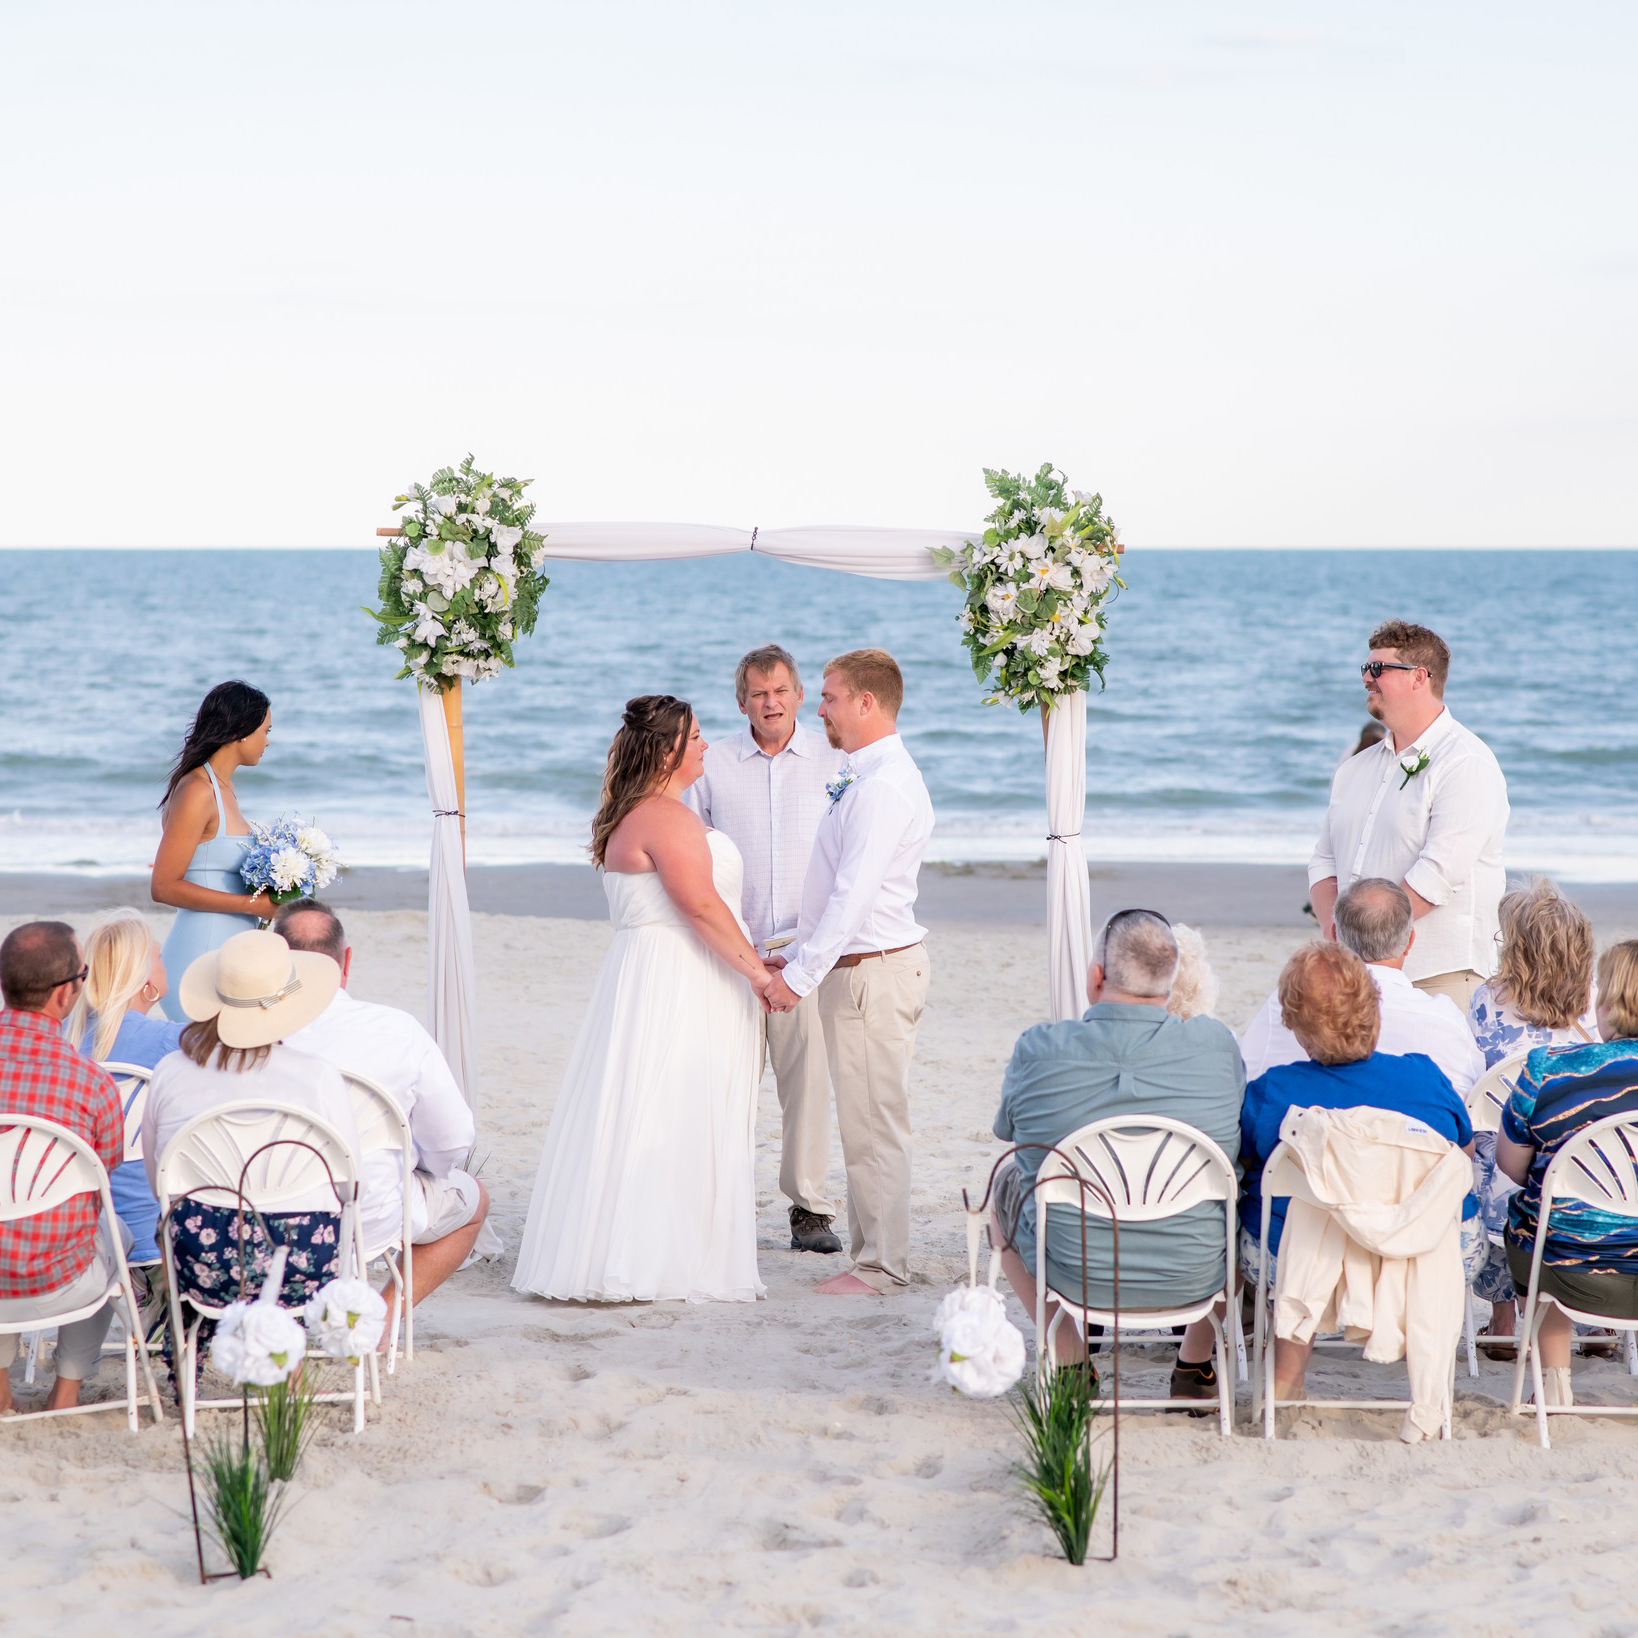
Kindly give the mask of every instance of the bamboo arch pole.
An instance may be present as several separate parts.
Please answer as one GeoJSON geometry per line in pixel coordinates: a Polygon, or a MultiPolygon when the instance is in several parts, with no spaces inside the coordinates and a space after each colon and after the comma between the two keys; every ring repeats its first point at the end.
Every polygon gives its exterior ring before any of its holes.
{"type": "MultiPolygon", "coordinates": [[[[455,778],[464,870],[466,861],[464,750],[463,706],[464,680],[457,677],[439,691],[450,745],[455,778]]],[[[404,531],[398,527],[383,527],[376,530],[377,537],[401,537],[404,531]]]]}

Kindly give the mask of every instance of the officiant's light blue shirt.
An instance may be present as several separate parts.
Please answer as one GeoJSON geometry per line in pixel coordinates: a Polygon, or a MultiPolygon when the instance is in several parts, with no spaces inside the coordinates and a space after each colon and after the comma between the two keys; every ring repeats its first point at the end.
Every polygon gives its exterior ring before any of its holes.
{"type": "MultiPolygon", "coordinates": [[[[1115,1116],[1156,1115],[1180,1120],[1208,1135],[1237,1164],[1245,1071],[1235,1037],[1223,1023],[1203,1016],[1183,1021],[1154,1006],[1100,1001],[1080,1019],[1033,1026],[1019,1038],[1006,1073],[994,1133],[1006,1143],[1052,1145],[1093,1121],[1115,1116]]],[[[1221,1288],[1224,1277],[1224,1228],[1222,1206],[1206,1202],[1162,1223],[1122,1225],[1120,1306],[1153,1308],[1201,1300],[1221,1288]]],[[[1073,1297],[1081,1290],[1081,1215],[1070,1207],[1049,1207],[1046,1250],[1050,1283],[1073,1297]]],[[[1094,1307],[1110,1303],[1111,1231],[1105,1222],[1087,1219],[1088,1297],[1094,1307]]],[[[1025,1197],[1015,1239],[1025,1266],[1034,1271],[1036,1251],[1036,1209],[1033,1197],[1025,1197]]],[[[1026,1150],[1017,1157],[1026,1188],[1033,1183],[1044,1154],[1026,1150]]]]}

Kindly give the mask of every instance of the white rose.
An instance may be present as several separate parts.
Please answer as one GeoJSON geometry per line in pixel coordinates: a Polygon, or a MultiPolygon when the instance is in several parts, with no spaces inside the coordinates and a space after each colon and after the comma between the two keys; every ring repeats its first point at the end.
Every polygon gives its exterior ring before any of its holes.
{"type": "Polygon", "coordinates": [[[365,1280],[343,1279],[327,1283],[306,1305],[305,1316],[308,1333],[316,1350],[333,1357],[355,1362],[373,1352],[383,1333],[387,1311],[385,1301],[365,1280]]]}
{"type": "Polygon", "coordinates": [[[994,616],[1003,621],[1011,618],[1017,607],[1018,589],[1010,583],[1001,583],[992,587],[985,597],[986,605],[994,616]]]}
{"type": "Polygon", "coordinates": [[[954,1291],[943,1300],[935,1316],[934,1329],[939,1355],[933,1374],[935,1381],[943,1381],[973,1398],[994,1398],[1006,1393],[1022,1376],[1025,1363],[1025,1345],[1021,1332],[1007,1318],[1000,1294],[987,1286],[954,1291]]]}
{"type": "Polygon", "coordinates": [[[306,1350],[306,1336],[294,1315],[266,1301],[232,1302],[219,1319],[211,1347],[212,1366],[236,1384],[269,1387],[281,1384],[302,1360],[306,1350]]]}
{"type": "Polygon", "coordinates": [[[431,497],[430,506],[440,516],[446,518],[452,517],[460,508],[462,497],[455,494],[449,495],[436,495],[431,497]]]}

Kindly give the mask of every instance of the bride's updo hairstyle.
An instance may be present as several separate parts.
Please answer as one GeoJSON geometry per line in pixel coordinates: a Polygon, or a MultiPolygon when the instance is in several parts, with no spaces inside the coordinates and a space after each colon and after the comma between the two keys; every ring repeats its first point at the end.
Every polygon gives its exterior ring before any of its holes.
{"type": "Polygon", "coordinates": [[[595,866],[602,868],[609,836],[638,803],[657,789],[675,768],[678,753],[694,717],[690,703],[669,695],[635,697],[627,702],[620,727],[609,749],[600,807],[593,821],[590,851],[595,866]]]}
{"type": "Polygon", "coordinates": [[[222,747],[254,734],[268,715],[271,701],[262,691],[240,680],[231,680],[212,687],[201,703],[171,773],[159,808],[165,808],[183,779],[208,761],[222,747]]]}

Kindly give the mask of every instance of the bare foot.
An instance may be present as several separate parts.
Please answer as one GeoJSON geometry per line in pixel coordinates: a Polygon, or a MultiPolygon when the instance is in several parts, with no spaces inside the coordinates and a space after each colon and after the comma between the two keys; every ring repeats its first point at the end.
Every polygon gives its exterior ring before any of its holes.
{"type": "Polygon", "coordinates": [[[817,1293],[831,1295],[862,1295],[878,1296],[883,1295],[858,1277],[850,1273],[843,1273],[823,1282],[814,1288],[817,1293]]]}
{"type": "Polygon", "coordinates": [[[59,1377],[55,1379],[44,1408],[51,1411],[73,1408],[80,1402],[81,1384],[78,1380],[59,1377]]]}

